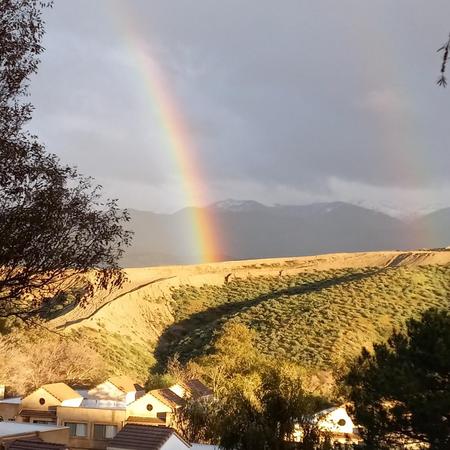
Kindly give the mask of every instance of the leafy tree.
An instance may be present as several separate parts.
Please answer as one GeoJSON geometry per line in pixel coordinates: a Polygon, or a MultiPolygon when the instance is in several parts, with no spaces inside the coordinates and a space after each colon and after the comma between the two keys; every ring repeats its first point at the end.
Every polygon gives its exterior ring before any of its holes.
{"type": "Polygon", "coordinates": [[[257,372],[264,358],[258,351],[255,345],[255,333],[244,325],[238,323],[230,322],[225,324],[223,328],[216,338],[214,345],[214,352],[211,354],[199,359],[197,369],[208,384],[212,389],[217,397],[225,395],[235,386],[251,380],[251,376],[257,372]]]}
{"type": "Polygon", "coordinates": [[[202,399],[189,398],[183,406],[175,411],[174,418],[174,427],[190,442],[210,442],[216,440],[215,432],[217,427],[215,422],[218,416],[217,403],[202,399]]]}
{"type": "Polygon", "coordinates": [[[199,368],[205,381],[215,388],[215,400],[191,400],[177,412],[176,422],[179,429],[188,439],[195,440],[218,442],[222,448],[238,450],[299,448],[306,449],[314,449],[321,448],[322,437],[317,428],[311,421],[312,415],[327,404],[322,398],[312,394],[306,388],[305,371],[292,363],[261,356],[255,346],[255,333],[242,324],[230,322],[224,328],[214,344],[214,353],[199,359],[199,368]],[[297,429],[302,430],[300,442],[293,443],[294,433],[297,429]]]}
{"type": "Polygon", "coordinates": [[[34,320],[45,307],[46,301],[67,290],[82,287],[84,294],[79,300],[87,299],[96,288],[120,285],[125,278],[117,263],[125,247],[130,241],[130,234],[122,226],[128,219],[128,214],[118,208],[116,201],[103,200],[100,187],[93,185],[91,179],[82,176],[73,168],[62,165],[56,156],[48,153],[36,137],[29,134],[23,127],[31,117],[33,106],[27,100],[29,79],[32,74],[36,73],[43,48],[41,43],[44,32],[43,10],[52,4],[33,0],[1,0],[0,5],[0,262],[0,317],[16,316],[24,320],[34,320]]]}
{"type": "Polygon", "coordinates": [[[446,310],[430,309],[422,314],[419,320],[412,319],[407,322],[406,332],[394,332],[387,343],[375,344],[373,354],[365,349],[350,369],[344,380],[349,387],[349,396],[354,405],[354,410],[357,422],[365,428],[364,435],[368,448],[384,449],[400,447],[409,441],[427,445],[432,449],[450,449],[450,313],[446,310]]]}
{"type": "Polygon", "coordinates": [[[295,365],[283,362],[276,364],[273,360],[269,364],[263,365],[254,373],[241,378],[240,382],[229,386],[229,390],[218,399],[210,400],[201,399],[197,400],[192,399],[177,411],[175,423],[178,429],[187,438],[193,441],[216,442],[224,449],[237,450],[246,450],[319,449],[326,448],[326,438],[311,419],[314,413],[327,405],[324,400],[305,391],[303,384],[303,374],[295,365]]]}

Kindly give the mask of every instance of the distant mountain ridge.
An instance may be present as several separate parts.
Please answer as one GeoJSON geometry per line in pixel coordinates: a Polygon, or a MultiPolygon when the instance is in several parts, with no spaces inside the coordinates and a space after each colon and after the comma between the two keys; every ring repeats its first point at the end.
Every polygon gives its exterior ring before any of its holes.
{"type": "MultiPolygon", "coordinates": [[[[407,222],[375,210],[343,202],[328,202],[305,205],[281,205],[267,206],[253,200],[245,201],[229,199],[215,203],[205,208],[214,217],[223,250],[220,260],[233,260],[276,257],[310,255],[325,253],[444,247],[450,245],[450,208],[442,209],[407,222]]],[[[122,263],[125,267],[135,267],[195,263],[192,247],[191,224],[192,208],[185,208],[172,214],[159,214],[145,211],[129,210],[131,218],[129,228],[135,232],[133,243],[124,256],[122,263]]]]}

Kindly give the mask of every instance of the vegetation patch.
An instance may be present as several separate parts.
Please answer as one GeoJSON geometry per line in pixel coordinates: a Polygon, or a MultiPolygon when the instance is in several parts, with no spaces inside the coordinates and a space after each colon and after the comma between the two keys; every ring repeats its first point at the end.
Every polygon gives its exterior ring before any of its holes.
{"type": "Polygon", "coordinates": [[[175,323],[166,329],[159,341],[155,354],[161,364],[177,353],[183,362],[211,351],[215,334],[229,321],[245,324],[256,332],[256,344],[261,353],[273,357],[282,357],[308,367],[323,369],[341,365],[360,351],[362,346],[370,346],[372,342],[384,339],[391,333],[393,328],[401,328],[407,319],[418,316],[424,310],[431,307],[450,307],[450,266],[423,266],[419,267],[405,267],[350,269],[319,271],[286,276],[264,276],[241,279],[235,278],[220,286],[206,285],[199,287],[186,285],[173,289],[171,306],[174,312],[175,323]]]}

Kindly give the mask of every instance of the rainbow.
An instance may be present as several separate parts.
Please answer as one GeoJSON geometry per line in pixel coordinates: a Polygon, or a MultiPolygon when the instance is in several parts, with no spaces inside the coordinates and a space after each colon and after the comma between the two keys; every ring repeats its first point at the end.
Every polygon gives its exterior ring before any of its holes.
{"type": "MultiPolygon", "coordinates": [[[[155,57],[148,42],[143,42],[138,35],[139,25],[133,21],[130,12],[116,9],[116,14],[120,14],[120,30],[130,54],[136,62],[136,66],[149,102],[156,115],[160,132],[171,159],[173,165],[181,180],[181,192],[184,197],[184,203],[189,206],[189,233],[190,238],[189,253],[194,261],[200,263],[217,261],[222,258],[223,253],[216,220],[210,208],[200,207],[208,204],[206,183],[199,158],[188,127],[174,92],[167,77],[163,72],[155,57]]],[[[114,2],[115,6],[119,6],[119,2],[114,2]]]]}

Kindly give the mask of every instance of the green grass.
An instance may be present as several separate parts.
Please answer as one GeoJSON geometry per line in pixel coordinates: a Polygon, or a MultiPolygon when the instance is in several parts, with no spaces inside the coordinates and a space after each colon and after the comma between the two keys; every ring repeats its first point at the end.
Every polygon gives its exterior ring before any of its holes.
{"type": "Polygon", "coordinates": [[[244,323],[257,332],[257,346],[263,354],[291,359],[304,366],[323,369],[342,363],[358,353],[362,347],[385,338],[396,328],[402,327],[407,319],[430,307],[450,308],[450,267],[436,266],[407,267],[334,270],[306,273],[290,276],[267,276],[233,280],[221,286],[205,285],[201,287],[183,286],[173,290],[171,306],[175,316],[175,323],[165,331],[155,352],[161,363],[169,356],[178,353],[183,361],[207,353],[211,349],[215,333],[229,320],[244,323]]]}
{"type": "Polygon", "coordinates": [[[129,338],[116,333],[112,333],[102,330],[94,330],[88,327],[84,327],[77,330],[72,330],[71,335],[74,339],[83,338],[85,342],[89,342],[89,346],[101,355],[109,369],[110,374],[115,374],[120,375],[125,374],[133,377],[140,382],[144,382],[147,378],[149,369],[155,365],[155,360],[151,350],[151,345],[148,346],[131,342],[129,338]]]}

